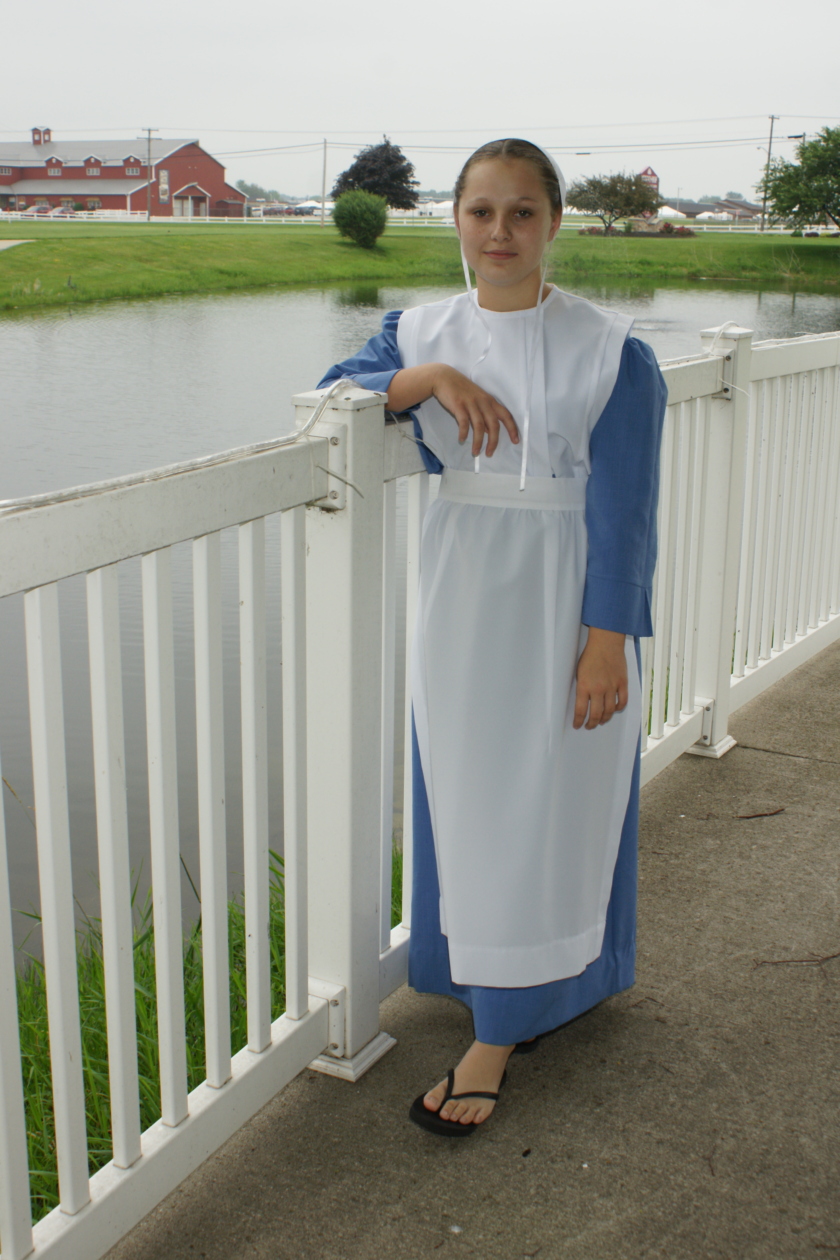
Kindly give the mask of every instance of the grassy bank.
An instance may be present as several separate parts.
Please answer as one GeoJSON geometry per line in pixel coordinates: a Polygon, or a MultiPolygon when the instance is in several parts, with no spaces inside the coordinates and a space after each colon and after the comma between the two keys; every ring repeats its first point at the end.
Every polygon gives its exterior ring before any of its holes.
{"type": "MultiPolygon", "coordinates": [[[[45,980],[41,961],[31,957],[18,975],[18,998],[33,1219],[39,1220],[59,1202],[45,980]]],[[[77,948],[89,1162],[91,1175],[112,1158],[103,958],[100,922],[89,920],[78,933],[77,948]]],[[[154,938],[151,907],[149,900],[137,910],[134,940],[134,962],[141,1125],[143,1131],[160,1117],[154,938]]],[[[184,976],[188,1086],[191,1091],[205,1079],[201,922],[192,925],[184,941],[184,976]]],[[[241,898],[229,903],[230,1008],[232,1053],[242,1049],[247,1043],[245,944],[245,917],[241,898]]],[[[270,889],[271,991],[272,1020],[285,1010],[285,929],[282,859],[272,853],[270,889]]],[[[401,922],[402,853],[394,849],[391,925],[401,922]]]]}
{"type": "MultiPolygon", "coordinates": [[[[31,243],[0,251],[0,310],[28,310],[94,301],[362,281],[394,284],[436,281],[458,283],[462,273],[453,228],[390,228],[375,249],[367,252],[341,239],[331,227],[259,225],[152,226],[131,224],[13,222],[0,225],[0,240],[31,238],[31,243]]],[[[621,281],[727,281],[764,287],[829,288],[840,283],[840,242],[749,234],[703,235],[687,239],[598,238],[562,232],[554,250],[554,277],[561,286],[591,279],[621,281]]]]}

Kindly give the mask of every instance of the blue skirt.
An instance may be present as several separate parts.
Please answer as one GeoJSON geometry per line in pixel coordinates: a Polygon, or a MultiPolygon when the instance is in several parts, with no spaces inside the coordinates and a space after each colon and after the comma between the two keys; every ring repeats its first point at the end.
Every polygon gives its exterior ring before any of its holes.
{"type": "Polygon", "coordinates": [[[430,815],[416,734],[413,738],[413,855],[411,930],[409,949],[409,985],[419,992],[440,994],[457,998],[472,1011],[476,1039],[487,1044],[508,1045],[548,1032],[571,1020],[613,994],[629,988],[634,983],[640,769],[639,748],[615,868],[601,955],[579,975],[532,987],[512,989],[454,984],[451,977],[447,940],[440,930],[438,877],[430,815]]]}

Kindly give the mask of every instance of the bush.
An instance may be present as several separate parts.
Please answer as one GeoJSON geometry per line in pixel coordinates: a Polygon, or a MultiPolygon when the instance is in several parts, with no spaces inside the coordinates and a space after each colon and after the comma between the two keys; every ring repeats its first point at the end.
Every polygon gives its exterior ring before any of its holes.
{"type": "Polygon", "coordinates": [[[354,190],[343,194],[336,200],[333,218],[336,226],[341,235],[350,239],[363,248],[371,249],[385,228],[387,220],[387,203],[384,198],[361,190],[354,190]]]}

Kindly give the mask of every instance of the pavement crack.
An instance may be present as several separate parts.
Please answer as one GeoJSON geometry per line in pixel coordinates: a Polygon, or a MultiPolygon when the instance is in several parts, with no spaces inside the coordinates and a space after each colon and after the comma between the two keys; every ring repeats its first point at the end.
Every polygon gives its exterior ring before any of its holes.
{"type": "Polygon", "coordinates": [[[805,760],[836,766],[840,765],[840,760],[821,758],[805,754],[798,754],[746,744],[739,741],[737,746],[743,749],[763,752],[771,755],[775,755],[798,760],[805,760]]]}

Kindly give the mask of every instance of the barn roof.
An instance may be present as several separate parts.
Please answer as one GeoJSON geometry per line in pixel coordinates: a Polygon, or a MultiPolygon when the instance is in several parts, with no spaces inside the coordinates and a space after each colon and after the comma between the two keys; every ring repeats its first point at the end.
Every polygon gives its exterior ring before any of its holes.
{"type": "MultiPolygon", "coordinates": [[[[99,158],[105,166],[122,165],[126,158],[133,157],[145,165],[147,150],[146,140],[135,138],[131,139],[113,140],[83,140],[65,141],[61,140],[35,145],[30,141],[0,142],[0,164],[22,167],[42,167],[50,157],[57,157],[67,164],[80,165],[89,157],[99,158]]],[[[153,138],[151,145],[152,162],[157,163],[187,145],[200,143],[197,139],[167,139],[153,138]]]]}

